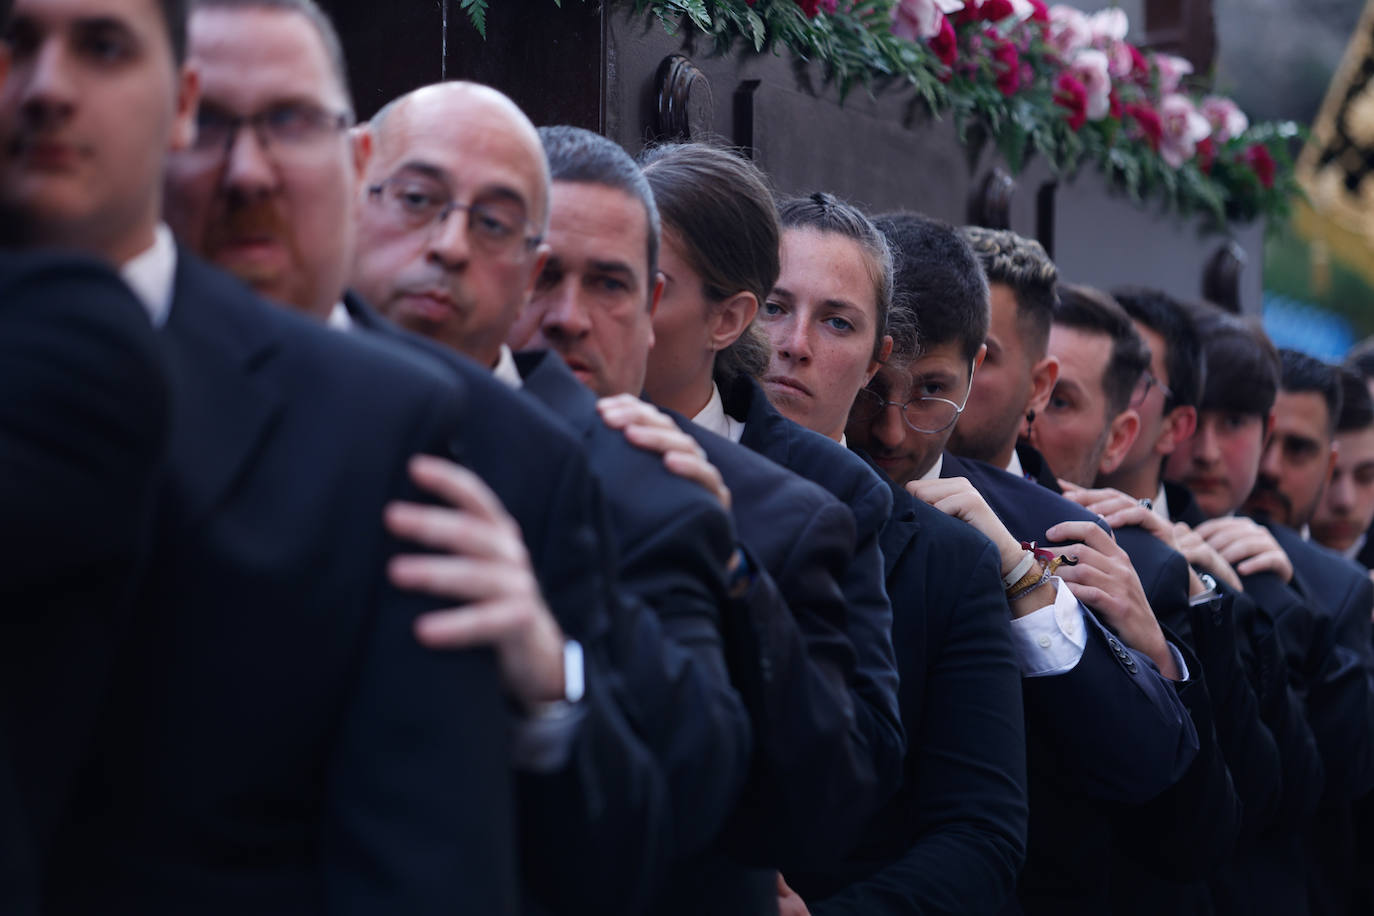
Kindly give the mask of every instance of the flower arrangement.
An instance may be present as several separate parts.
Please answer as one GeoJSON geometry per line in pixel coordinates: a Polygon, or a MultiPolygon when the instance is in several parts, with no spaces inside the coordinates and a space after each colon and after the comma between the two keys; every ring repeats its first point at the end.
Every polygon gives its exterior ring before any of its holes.
{"type": "MultiPolygon", "coordinates": [[[[1014,171],[1020,171],[1029,155],[1041,155],[1055,174],[1068,177],[1087,164],[1100,169],[1139,203],[1152,198],[1183,213],[1205,213],[1216,225],[1284,215],[1296,189],[1290,146],[1304,132],[1292,123],[1251,124],[1231,99],[1200,93],[1189,62],[1173,55],[1144,51],[1130,42],[1128,16],[1117,7],[1090,14],[1066,5],[1049,6],[1042,0],[624,0],[638,13],[652,12],[670,33],[686,24],[713,37],[718,51],[729,52],[741,40],[758,52],[785,47],[804,59],[821,61],[843,95],[856,85],[901,80],[915,88],[935,116],[952,115],[964,141],[990,136],[1014,171]]],[[[471,17],[485,8],[485,0],[459,0],[471,17]]]]}

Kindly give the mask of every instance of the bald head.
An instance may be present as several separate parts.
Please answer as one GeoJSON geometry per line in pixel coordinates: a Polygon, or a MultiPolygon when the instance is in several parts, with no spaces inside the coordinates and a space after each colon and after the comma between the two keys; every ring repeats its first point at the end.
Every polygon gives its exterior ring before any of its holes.
{"type": "Polygon", "coordinates": [[[382,107],[364,127],[372,134],[374,147],[380,153],[373,162],[381,167],[388,158],[386,150],[404,155],[426,136],[438,143],[464,144],[469,157],[512,155],[519,166],[532,168],[538,172],[540,195],[537,214],[532,215],[543,231],[547,223],[550,179],[548,165],[537,130],[522,110],[506,95],[488,86],[466,81],[452,81],[425,86],[398,97],[382,107]]]}
{"type": "Polygon", "coordinates": [[[365,128],[371,135],[373,154],[365,177],[353,288],[396,322],[448,345],[485,364],[494,365],[502,341],[527,301],[546,253],[539,242],[547,226],[550,188],[549,169],[537,131],[512,100],[491,88],[467,82],[447,82],[417,89],[385,106],[365,128]]]}

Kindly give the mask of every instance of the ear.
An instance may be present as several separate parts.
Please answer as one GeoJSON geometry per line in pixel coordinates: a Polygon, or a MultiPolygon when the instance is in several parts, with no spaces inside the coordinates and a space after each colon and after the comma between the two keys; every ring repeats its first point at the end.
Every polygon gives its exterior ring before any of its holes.
{"type": "Polygon", "coordinates": [[[751,292],[741,292],[730,298],[721,306],[712,308],[708,317],[708,342],[711,350],[718,352],[730,346],[745,332],[757,313],[759,306],[757,299],[751,292]]]}
{"type": "Polygon", "coordinates": [[[1267,444],[1272,436],[1276,423],[1276,415],[1272,407],[1268,414],[1264,425],[1262,442],[1267,444]]]}
{"type": "Polygon", "coordinates": [[[981,366],[985,360],[988,348],[986,343],[980,344],[980,346],[973,360],[973,368],[975,373],[981,366]]]}
{"type": "Polygon", "coordinates": [[[885,335],[882,342],[877,358],[871,362],[864,378],[864,384],[867,385],[872,379],[877,372],[890,356],[894,343],[893,338],[889,335],[885,335]]]}
{"type": "Polygon", "coordinates": [[[551,246],[546,243],[542,243],[536,247],[530,266],[530,270],[524,288],[523,302],[527,304],[532,298],[535,287],[551,254],[551,246]]]}
{"type": "Polygon", "coordinates": [[[1162,457],[1170,454],[1183,442],[1190,438],[1196,430],[1197,418],[1196,408],[1191,406],[1181,406],[1173,409],[1164,420],[1163,429],[1154,449],[1155,453],[1162,457]]]}
{"type": "Polygon", "coordinates": [[[177,86],[176,109],[170,139],[170,149],[176,151],[188,149],[195,142],[196,132],[196,118],[200,92],[198,71],[188,63],[183,65],[177,77],[177,86]]]}
{"type": "Polygon", "coordinates": [[[1032,367],[1031,374],[1031,380],[1032,384],[1031,393],[1025,412],[1033,411],[1038,414],[1044,411],[1058,378],[1059,370],[1059,364],[1057,358],[1053,356],[1047,356],[1032,367]]]}
{"type": "Polygon", "coordinates": [[[373,139],[370,131],[363,127],[355,127],[350,131],[349,136],[351,143],[355,175],[361,186],[366,175],[368,166],[373,152],[373,139]]]}
{"type": "Polygon", "coordinates": [[[1097,469],[1099,476],[1113,473],[1118,468],[1137,438],[1140,428],[1140,420],[1138,415],[1133,409],[1127,409],[1117,416],[1110,425],[1107,442],[1097,469]]]}

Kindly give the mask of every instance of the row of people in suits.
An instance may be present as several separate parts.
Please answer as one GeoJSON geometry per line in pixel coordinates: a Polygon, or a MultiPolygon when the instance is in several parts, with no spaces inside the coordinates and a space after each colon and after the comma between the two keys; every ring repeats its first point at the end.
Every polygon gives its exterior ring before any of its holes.
{"type": "Polygon", "coordinates": [[[15,246],[76,248],[119,269],[25,254],[6,264],[4,320],[61,356],[5,366],[31,396],[4,416],[5,506],[26,522],[6,606],[38,609],[14,625],[0,735],[7,910],[49,912],[978,912],[1222,911],[1306,905],[1350,879],[1338,826],[1374,780],[1368,579],[1333,594],[1341,565],[1297,577],[1298,548],[1213,500],[1215,520],[1182,530],[1137,500],[1158,495],[1164,455],[1204,502],[1240,459],[1203,474],[1213,439],[1270,406],[1215,400],[1264,392],[1266,361],[1253,331],[1164,302],[1155,324],[1091,291],[1062,288],[1043,250],[1009,233],[957,229],[908,213],[876,220],[825,193],[776,205],[759,171],[736,154],[692,143],[647,151],[639,161],[587,130],[535,127],[494,89],[454,82],[408,92],[354,130],[339,39],[311,0],[202,0],[187,17],[153,0],[15,0],[0,117],[0,188],[15,246]],[[1145,329],[1177,318],[1228,372],[1202,375],[1172,329],[1145,329]]]}

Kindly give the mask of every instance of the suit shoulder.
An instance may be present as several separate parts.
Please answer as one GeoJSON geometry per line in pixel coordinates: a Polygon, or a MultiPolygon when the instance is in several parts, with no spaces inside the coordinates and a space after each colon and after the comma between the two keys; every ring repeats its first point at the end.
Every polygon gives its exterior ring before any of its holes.
{"type": "Polygon", "coordinates": [[[812,511],[841,502],[824,487],[793,470],[778,464],[745,446],[727,439],[688,420],[675,415],[674,420],[702,446],[712,464],[716,465],[731,488],[746,487],[754,494],[771,494],[773,500],[779,504],[787,503],[808,507],[812,511]]]}
{"type": "Polygon", "coordinates": [[[785,420],[784,426],[791,441],[787,466],[790,470],[822,486],[853,511],[857,519],[866,519],[880,526],[892,512],[892,496],[886,481],[864,459],[846,447],[791,420],[785,420]]]}

